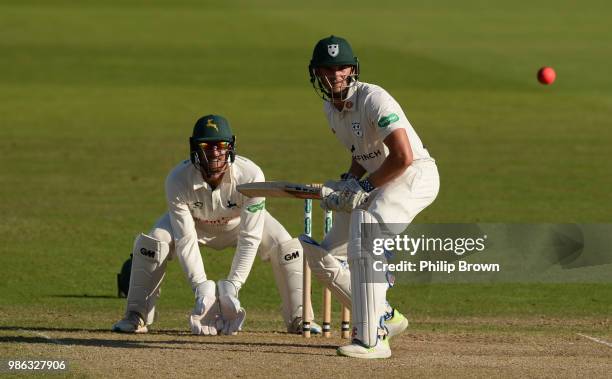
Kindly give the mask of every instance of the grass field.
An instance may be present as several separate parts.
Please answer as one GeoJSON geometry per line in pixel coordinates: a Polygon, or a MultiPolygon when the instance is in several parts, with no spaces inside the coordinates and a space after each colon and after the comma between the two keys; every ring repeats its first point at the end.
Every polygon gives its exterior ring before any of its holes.
{"type": "MultiPolygon", "coordinates": [[[[107,331],[123,312],[125,300],[116,298],[115,274],[129,254],[135,234],[147,230],[165,209],[163,183],[167,172],[188,154],[187,138],[197,117],[211,112],[227,116],[238,138],[238,151],[262,166],[269,180],[319,181],[336,176],[348,167],[349,158],[327,129],[321,107],[308,82],[307,66],[315,41],[332,33],[348,38],[361,62],[362,80],[382,85],[398,100],[440,167],[441,193],[434,204],[417,217],[419,222],[612,222],[612,128],[612,77],[608,73],[612,54],[608,20],[612,7],[606,1],[424,2],[353,2],[341,4],[316,1],[300,4],[278,1],[212,3],[197,1],[64,1],[3,0],[0,4],[0,158],[0,358],[65,357],[73,363],[70,375],[89,377],[120,375],[146,376],[145,361],[155,361],[157,376],[201,374],[199,362],[219,370],[204,376],[318,376],[313,367],[324,366],[319,376],[369,374],[445,376],[604,376],[612,370],[610,346],[581,337],[577,333],[611,341],[612,284],[576,284],[416,285],[393,288],[389,298],[411,316],[412,329],[392,343],[395,355],[388,364],[356,362],[333,357],[340,339],[308,341],[274,332],[283,330],[270,266],[258,261],[240,297],[249,315],[243,337],[200,340],[185,333],[193,296],[176,262],[171,262],[159,306],[157,333],[146,336],[118,336],[107,331]],[[551,86],[538,85],[534,74],[543,64],[555,67],[559,79],[551,86]]],[[[294,235],[301,231],[301,203],[275,198],[267,207],[294,235]]],[[[203,251],[208,276],[218,280],[228,272],[233,252],[203,251]]]]}

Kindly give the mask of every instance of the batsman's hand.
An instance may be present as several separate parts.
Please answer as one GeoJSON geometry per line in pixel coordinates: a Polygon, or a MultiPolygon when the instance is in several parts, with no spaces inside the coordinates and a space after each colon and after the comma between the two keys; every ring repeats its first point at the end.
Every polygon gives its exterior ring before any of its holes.
{"type": "MultiPolygon", "coordinates": [[[[321,207],[326,210],[340,211],[349,213],[354,209],[362,205],[368,201],[369,193],[365,192],[357,180],[353,179],[338,181],[337,190],[332,190],[332,187],[328,187],[330,190],[320,192],[322,195],[321,207]]],[[[326,187],[324,184],[324,190],[326,187]]]]}
{"type": "Polygon", "coordinates": [[[214,281],[205,281],[196,288],[196,296],[195,305],[189,320],[190,327],[193,334],[200,335],[217,335],[223,327],[223,323],[220,312],[219,303],[215,295],[216,290],[214,281]]]}
{"type": "Polygon", "coordinates": [[[235,335],[242,330],[242,326],[246,317],[246,312],[241,306],[238,297],[238,287],[233,281],[227,280],[221,280],[218,282],[219,296],[219,302],[222,321],[223,319],[223,325],[222,334],[229,335],[235,335]]]}
{"type": "Polygon", "coordinates": [[[350,212],[367,200],[368,196],[367,192],[365,192],[357,180],[353,179],[349,179],[345,180],[329,180],[323,184],[323,188],[321,190],[321,209],[344,212],[350,212]]]}
{"type": "Polygon", "coordinates": [[[331,180],[327,180],[323,185],[321,189],[321,197],[322,201],[320,203],[321,208],[325,210],[328,210],[323,199],[335,192],[340,190],[343,186],[343,181],[331,180]]]}
{"type": "Polygon", "coordinates": [[[321,204],[322,208],[328,210],[344,212],[350,213],[354,209],[368,202],[369,194],[362,190],[360,192],[354,193],[347,191],[340,191],[334,192],[322,199],[321,204]]]}

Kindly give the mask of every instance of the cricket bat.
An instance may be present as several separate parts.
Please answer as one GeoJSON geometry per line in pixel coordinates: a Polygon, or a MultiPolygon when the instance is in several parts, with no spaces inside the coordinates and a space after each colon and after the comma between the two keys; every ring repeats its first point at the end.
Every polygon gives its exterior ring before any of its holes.
{"type": "Polygon", "coordinates": [[[322,184],[303,184],[280,181],[268,181],[266,182],[258,182],[242,184],[236,187],[239,192],[248,197],[283,197],[305,199],[321,199],[321,192],[322,184]]]}

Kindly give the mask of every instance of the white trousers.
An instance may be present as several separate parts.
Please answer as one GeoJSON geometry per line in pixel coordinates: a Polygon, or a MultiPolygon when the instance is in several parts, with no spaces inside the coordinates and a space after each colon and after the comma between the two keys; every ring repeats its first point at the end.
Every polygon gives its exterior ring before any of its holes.
{"type": "MultiPolygon", "coordinates": [[[[367,251],[365,256],[361,251],[361,225],[351,225],[351,219],[359,224],[363,217],[355,217],[360,211],[354,210],[350,213],[337,212],[332,230],[321,243],[321,247],[340,260],[348,260],[352,288],[341,288],[351,294],[352,307],[353,335],[367,345],[372,346],[376,344],[376,336],[385,333],[383,322],[386,300],[386,292],[389,287],[388,283],[367,283],[365,272],[370,272],[372,261],[364,257],[372,253],[367,251]],[[347,248],[351,249],[347,258],[347,248]]],[[[416,216],[420,212],[434,201],[439,191],[439,176],[434,159],[415,161],[404,174],[372,192],[366,212],[383,228],[385,238],[392,238],[404,231],[416,216]]],[[[338,280],[337,286],[349,285],[346,280],[338,280]]],[[[321,259],[327,262],[333,261],[321,259]]]]}
{"type": "MultiPolygon", "coordinates": [[[[394,230],[390,231],[395,235],[399,234],[404,231],[416,216],[420,212],[434,201],[439,191],[440,182],[437,167],[433,159],[416,160],[408,167],[404,174],[372,192],[367,211],[375,217],[380,224],[393,224],[394,230]]],[[[331,230],[322,241],[321,246],[339,259],[346,260],[351,214],[337,211],[334,215],[334,222],[331,230]]]]}
{"type": "MultiPolygon", "coordinates": [[[[196,222],[196,230],[199,244],[217,250],[221,250],[230,247],[235,247],[237,242],[239,231],[239,225],[229,230],[218,229],[212,229],[207,226],[201,226],[196,222]]],[[[267,260],[269,257],[270,250],[292,238],[283,226],[272,216],[266,211],[265,220],[265,225],[258,253],[262,259],[267,260]]],[[[170,256],[174,258],[175,254],[169,213],[166,213],[158,219],[148,235],[154,238],[167,243],[170,245],[170,256]]],[[[192,267],[197,270],[197,267],[192,267]]]]}

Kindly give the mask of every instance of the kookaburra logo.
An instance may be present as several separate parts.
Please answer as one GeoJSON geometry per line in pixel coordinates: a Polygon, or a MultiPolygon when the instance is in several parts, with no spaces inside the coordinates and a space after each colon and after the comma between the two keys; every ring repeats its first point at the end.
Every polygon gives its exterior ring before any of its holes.
{"type": "Polygon", "coordinates": [[[339,45],[337,44],[331,44],[327,46],[328,48],[328,53],[331,57],[335,57],[338,56],[339,52],[339,45]]]}
{"type": "Polygon", "coordinates": [[[214,123],[213,119],[208,119],[207,122],[206,127],[214,128],[217,132],[219,131],[218,128],[217,124],[214,123]]]}

